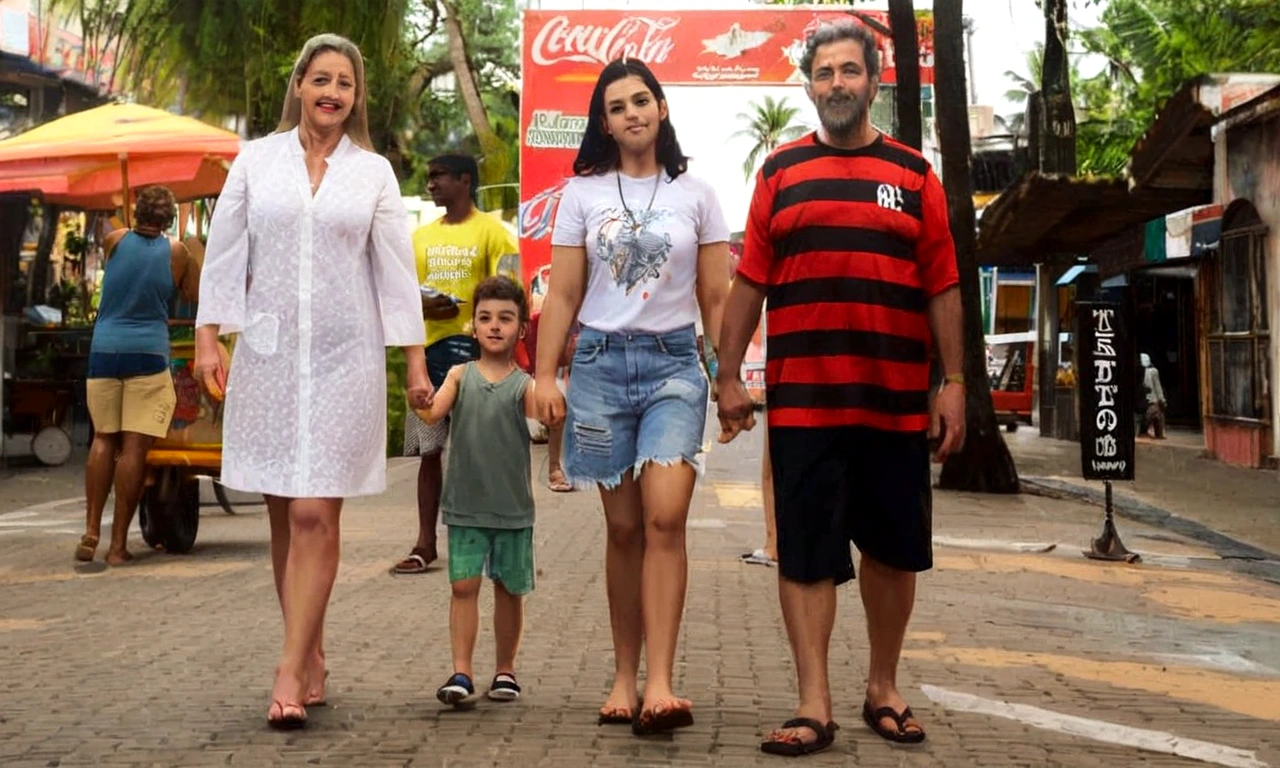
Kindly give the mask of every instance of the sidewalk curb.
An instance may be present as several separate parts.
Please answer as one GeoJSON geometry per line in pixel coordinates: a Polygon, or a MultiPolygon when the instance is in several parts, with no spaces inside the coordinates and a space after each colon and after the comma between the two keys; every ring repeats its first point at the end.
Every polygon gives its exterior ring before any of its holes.
{"type": "MultiPolygon", "coordinates": [[[[1198,522],[1120,494],[1113,493],[1113,507],[1117,515],[1148,525],[1164,528],[1204,544],[1213,549],[1216,554],[1225,560],[1247,561],[1258,566],[1243,569],[1273,580],[1280,580],[1280,555],[1237,540],[1198,522]]],[[[1106,503],[1103,491],[1078,484],[1045,477],[1024,477],[1020,478],[1023,492],[1033,495],[1081,500],[1101,506],[1106,503]]]]}

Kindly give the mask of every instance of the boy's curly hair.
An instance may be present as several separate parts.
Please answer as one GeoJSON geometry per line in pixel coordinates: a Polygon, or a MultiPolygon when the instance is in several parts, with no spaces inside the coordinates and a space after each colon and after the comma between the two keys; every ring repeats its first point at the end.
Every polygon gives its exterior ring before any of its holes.
{"type": "Polygon", "coordinates": [[[484,300],[508,300],[517,304],[519,320],[522,324],[530,321],[530,313],[526,294],[520,285],[510,278],[503,275],[497,275],[485,278],[477,286],[474,292],[472,302],[473,316],[480,302],[484,300]]]}

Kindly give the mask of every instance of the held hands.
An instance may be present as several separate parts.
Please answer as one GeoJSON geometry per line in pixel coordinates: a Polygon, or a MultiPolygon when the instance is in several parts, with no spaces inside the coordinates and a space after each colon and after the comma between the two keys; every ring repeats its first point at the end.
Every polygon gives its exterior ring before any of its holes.
{"type": "Polygon", "coordinates": [[[930,421],[929,436],[931,443],[941,436],[941,440],[933,451],[933,462],[938,463],[944,462],[948,456],[960,451],[963,447],[965,438],[965,387],[961,384],[949,382],[944,384],[930,404],[930,421]]]}
{"type": "Polygon", "coordinates": [[[564,397],[557,386],[553,377],[547,380],[540,378],[535,381],[534,394],[534,402],[538,420],[549,428],[559,427],[564,421],[566,408],[564,397]]]}
{"type": "Polygon", "coordinates": [[[430,382],[424,365],[410,365],[407,372],[405,394],[412,409],[419,410],[425,410],[430,408],[434,395],[434,390],[430,382]]]}
{"type": "Polygon", "coordinates": [[[226,357],[226,351],[215,335],[198,333],[196,337],[194,375],[197,381],[211,398],[220,402],[225,398],[228,361],[226,357]]]}
{"type": "Polygon", "coordinates": [[[721,426],[720,443],[729,443],[742,431],[750,431],[755,425],[754,406],[741,379],[735,377],[730,380],[723,380],[718,377],[716,381],[718,392],[717,413],[721,426]]]}

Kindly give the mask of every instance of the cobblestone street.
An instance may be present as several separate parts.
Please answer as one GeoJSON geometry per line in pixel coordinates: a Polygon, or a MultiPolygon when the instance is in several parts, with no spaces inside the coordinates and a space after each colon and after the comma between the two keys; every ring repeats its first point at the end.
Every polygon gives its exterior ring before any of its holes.
{"type": "MultiPolygon", "coordinates": [[[[472,712],[443,709],[433,691],[449,674],[447,574],[392,577],[388,569],[411,545],[415,464],[393,459],[387,494],[351,503],[344,513],[343,562],[328,617],[329,707],[312,710],[307,730],[286,735],[267,730],[263,719],[281,633],[268,556],[265,510],[251,505],[232,515],[206,507],[195,552],[185,557],[146,552],[135,535],[136,565],[96,572],[73,569],[71,554],[81,523],[74,472],[48,481],[41,494],[30,491],[37,470],[7,476],[0,498],[0,765],[9,767],[267,765],[398,766],[779,765],[757,750],[761,738],[789,716],[794,703],[793,669],[777,602],[774,569],[740,563],[739,555],[758,546],[763,536],[758,480],[760,429],[738,444],[713,449],[689,519],[690,587],[676,670],[677,690],[694,700],[696,724],[672,737],[639,741],[626,729],[594,724],[612,674],[610,635],[603,585],[603,522],[594,493],[553,494],[537,484],[539,587],[529,600],[519,671],[526,696],[514,705],[483,701],[472,712]]],[[[1101,511],[1082,502],[1033,496],[985,497],[938,493],[935,505],[935,570],[923,576],[899,683],[930,736],[921,748],[895,748],[875,737],[860,720],[867,647],[856,587],[843,588],[831,660],[839,731],[834,749],[806,761],[814,765],[913,766],[1280,766],[1280,587],[1242,574],[1203,545],[1163,529],[1120,520],[1127,546],[1144,554],[1142,565],[1120,566],[1087,561],[1079,553],[1100,528],[1101,511]]],[[[477,652],[477,680],[491,675],[492,633],[485,625],[477,652]]],[[[545,478],[545,449],[534,447],[535,478],[545,478]]]]}

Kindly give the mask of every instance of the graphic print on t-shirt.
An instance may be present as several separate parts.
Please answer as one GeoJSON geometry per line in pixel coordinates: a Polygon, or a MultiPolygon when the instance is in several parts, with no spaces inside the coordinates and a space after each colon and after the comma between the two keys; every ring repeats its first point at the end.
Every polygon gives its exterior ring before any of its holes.
{"type": "Polygon", "coordinates": [[[650,210],[638,215],[634,220],[624,210],[608,209],[597,236],[598,257],[609,265],[615,284],[624,287],[627,295],[640,285],[660,278],[663,266],[667,263],[673,244],[670,234],[650,231],[649,225],[667,216],[669,212],[665,210],[650,210]]]}

